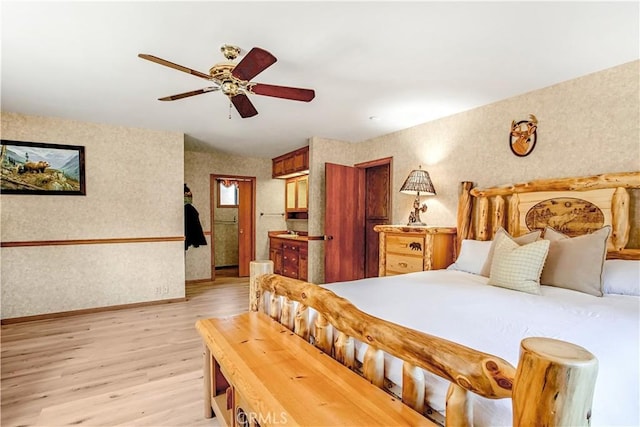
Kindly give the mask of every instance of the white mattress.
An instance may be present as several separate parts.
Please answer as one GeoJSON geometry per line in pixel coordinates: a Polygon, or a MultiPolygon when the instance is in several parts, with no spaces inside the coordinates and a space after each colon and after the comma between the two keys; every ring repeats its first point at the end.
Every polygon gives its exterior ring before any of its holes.
{"type": "MultiPolygon", "coordinates": [[[[360,309],[380,318],[456,342],[504,358],[516,367],[518,361],[520,340],[527,337],[538,336],[560,339],[584,346],[599,359],[599,369],[594,398],[592,417],[592,426],[640,425],[640,380],[639,372],[640,350],[640,297],[613,295],[597,297],[565,289],[543,286],[541,296],[486,285],[488,278],[457,271],[437,270],[402,275],[323,285],[349,300],[360,309]]],[[[480,426],[511,425],[511,401],[507,399],[494,400],[474,397],[474,424],[480,426]]],[[[427,372],[429,385],[427,395],[433,409],[443,412],[448,382],[427,372]]],[[[385,375],[397,384],[401,384],[401,360],[386,357],[385,375]]],[[[361,361],[366,349],[366,344],[357,343],[357,356],[361,361]]]]}

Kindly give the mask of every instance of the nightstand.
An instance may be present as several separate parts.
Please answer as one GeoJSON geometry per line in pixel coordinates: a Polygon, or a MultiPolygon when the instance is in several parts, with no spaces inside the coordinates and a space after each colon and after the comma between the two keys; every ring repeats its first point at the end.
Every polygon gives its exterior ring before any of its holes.
{"type": "Polygon", "coordinates": [[[378,225],[373,228],[379,234],[379,276],[387,276],[427,270],[444,269],[454,262],[456,258],[456,227],[411,226],[390,225],[378,225]]]}

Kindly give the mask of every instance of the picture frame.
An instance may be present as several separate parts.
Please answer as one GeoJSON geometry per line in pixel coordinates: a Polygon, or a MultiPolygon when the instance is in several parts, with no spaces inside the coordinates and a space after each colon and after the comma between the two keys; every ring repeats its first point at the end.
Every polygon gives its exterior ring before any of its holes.
{"type": "Polygon", "coordinates": [[[85,174],[85,146],[6,140],[2,139],[0,155],[0,193],[4,194],[41,195],[86,195],[85,174]]]}

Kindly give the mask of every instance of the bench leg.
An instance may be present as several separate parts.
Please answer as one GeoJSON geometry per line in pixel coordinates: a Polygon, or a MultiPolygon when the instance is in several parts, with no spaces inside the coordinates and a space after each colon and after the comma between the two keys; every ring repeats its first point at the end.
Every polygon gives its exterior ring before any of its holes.
{"type": "Polygon", "coordinates": [[[213,418],[213,411],[211,406],[212,396],[212,383],[211,360],[211,353],[209,349],[205,343],[203,346],[203,386],[204,408],[204,418],[213,418]]]}

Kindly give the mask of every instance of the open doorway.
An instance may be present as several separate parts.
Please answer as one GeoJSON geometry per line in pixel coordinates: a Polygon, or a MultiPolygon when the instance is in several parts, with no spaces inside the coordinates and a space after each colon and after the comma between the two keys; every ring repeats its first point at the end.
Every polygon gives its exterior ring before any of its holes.
{"type": "Polygon", "coordinates": [[[256,178],[248,176],[226,175],[211,174],[210,178],[211,224],[211,275],[212,281],[218,275],[237,277],[249,277],[249,265],[251,260],[255,259],[255,198],[256,178]]]}

